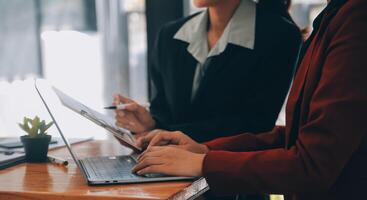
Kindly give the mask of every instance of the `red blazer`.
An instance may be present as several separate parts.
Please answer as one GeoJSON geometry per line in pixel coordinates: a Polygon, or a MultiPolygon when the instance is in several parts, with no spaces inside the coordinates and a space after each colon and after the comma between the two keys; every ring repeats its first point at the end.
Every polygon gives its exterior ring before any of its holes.
{"type": "Polygon", "coordinates": [[[216,140],[206,143],[211,150],[205,157],[203,165],[203,173],[212,191],[219,195],[242,193],[273,193],[284,194],[287,199],[301,200],[354,199],[367,199],[367,0],[348,0],[337,13],[327,13],[323,18],[318,32],[309,46],[297,72],[287,105],[286,119],[287,123],[286,127],[276,127],[270,132],[257,135],[245,134],[216,140]]]}

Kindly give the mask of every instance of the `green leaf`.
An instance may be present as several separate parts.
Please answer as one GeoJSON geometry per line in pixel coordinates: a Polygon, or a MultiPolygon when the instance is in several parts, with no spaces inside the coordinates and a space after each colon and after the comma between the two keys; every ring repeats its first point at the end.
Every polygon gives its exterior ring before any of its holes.
{"type": "Polygon", "coordinates": [[[29,118],[25,117],[23,119],[23,124],[18,123],[20,124],[19,125],[21,128],[22,129],[28,134],[30,133],[30,130],[28,122],[29,122],[29,118]]]}
{"type": "Polygon", "coordinates": [[[27,131],[26,126],[20,123],[18,123],[19,127],[23,130],[28,133],[28,129],[27,131]]]}
{"type": "Polygon", "coordinates": [[[40,123],[40,119],[37,115],[34,119],[36,125],[37,127],[40,123]]]}
{"type": "Polygon", "coordinates": [[[46,125],[44,120],[42,121],[41,122],[39,125],[40,134],[44,134],[45,133],[45,129],[46,125]]]}
{"type": "Polygon", "coordinates": [[[54,123],[55,122],[51,122],[47,124],[45,128],[45,131],[47,131],[54,123]]]}
{"type": "Polygon", "coordinates": [[[23,119],[23,124],[26,125],[28,121],[26,120],[28,120],[25,116],[23,119]]]}
{"type": "Polygon", "coordinates": [[[23,124],[19,123],[18,124],[20,128],[27,132],[30,137],[36,137],[40,135],[44,135],[48,134],[45,132],[55,123],[51,122],[47,124],[46,125],[46,121],[44,120],[41,121],[39,117],[37,116],[36,115],[33,119],[25,117],[23,119],[23,124]]]}
{"type": "Polygon", "coordinates": [[[39,122],[40,120],[38,116],[36,116],[32,121],[31,119],[31,123],[32,127],[30,131],[30,137],[37,137],[39,128],[39,122]]]}

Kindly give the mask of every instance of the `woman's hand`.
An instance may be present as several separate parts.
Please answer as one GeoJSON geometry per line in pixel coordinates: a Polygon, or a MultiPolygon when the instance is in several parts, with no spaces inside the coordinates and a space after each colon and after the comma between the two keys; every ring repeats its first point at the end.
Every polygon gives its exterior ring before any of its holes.
{"type": "Polygon", "coordinates": [[[122,96],[120,95],[115,95],[114,98],[114,105],[117,105],[122,103],[125,104],[125,108],[122,110],[116,110],[116,115],[115,117],[117,126],[130,130],[130,131],[138,134],[141,133],[153,130],[155,127],[155,121],[152,117],[150,113],[146,108],[142,106],[130,99],[122,96]]]}
{"type": "Polygon", "coordinates": [[[133,172],[142,175],[152,173],[158,173],[168,175],[177,176],[198,177],[202,176],[202,171],[203,161],[206,154],[198,154],[187,151],[182,149],[169,146],[164,147],[151,147],[146,150],[143,154],[141,154],[138,160],[138,164],[133,168],[133,172]]]}
{"type": "Polygon", "coordinates": [[[158,146],[173,145],[177,148],[183,149],[194,153],[205,154],[209,151],[208,147],[206,145],[200,144],[196,142],[189,137],[183,133],[178,131],[174,132],[172,132],[161,130],[155,130],[144,136],[140,137],[137,141],[137,145],[143,148],[149,148],[154,146],[158,146]]]}

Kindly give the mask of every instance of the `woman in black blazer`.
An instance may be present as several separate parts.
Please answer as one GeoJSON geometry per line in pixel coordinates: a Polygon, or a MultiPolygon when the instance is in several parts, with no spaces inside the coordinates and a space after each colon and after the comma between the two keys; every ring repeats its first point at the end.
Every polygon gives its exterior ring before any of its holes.
{"type": "Polygon", "coordinates": [[[228,136],[247,131],[255,133],[270,130],[274,125],[290,84],[301,39],[299,30],[288,15],[283,0],[261,0],[257,3],[252,0],[193,0],[197,7],[208,7],[207,10],[165,25],[161,30],[157,39],[154,60],[150,71],[154,92],[149,111],[132,100],[119,95],[115,96],[115,104],[126,103],[125,109],[116,111],[117,125],[137,133],[144,133],[155,129],[178,130],[184,132],[197,141],[201,142],[224,136],[228,136]]]}

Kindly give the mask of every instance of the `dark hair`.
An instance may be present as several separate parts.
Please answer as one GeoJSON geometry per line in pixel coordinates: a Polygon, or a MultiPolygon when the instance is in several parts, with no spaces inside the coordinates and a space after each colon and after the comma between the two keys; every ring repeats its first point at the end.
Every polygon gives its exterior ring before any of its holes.
{"type": "Polygon", "coordinates": [[[259,0],[259,7],[273,13],[279,14],[284,17],[290,21],[294,23],[293,19],[292,18],[289,13],[289,9],[291,4],[291,0],[259,0]]]}
{"type": "Polygon", "coordinates": [[[270,9],[274,11],[281,11],[288,10],[291,3],[291,0],[258,0],[260,5],[266,8],[270,9]]]}
{"type": "Polygon", "coordinates": [[[291,6],[292,2],[291,0],[290,0],[284,0],[284,3],[286,7],[288,10],[288,12],[291,6]]]}

